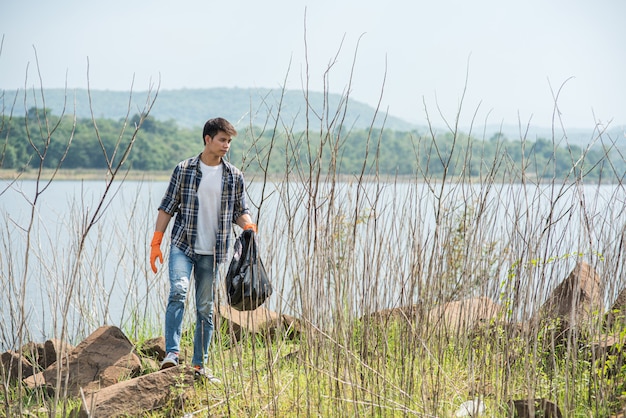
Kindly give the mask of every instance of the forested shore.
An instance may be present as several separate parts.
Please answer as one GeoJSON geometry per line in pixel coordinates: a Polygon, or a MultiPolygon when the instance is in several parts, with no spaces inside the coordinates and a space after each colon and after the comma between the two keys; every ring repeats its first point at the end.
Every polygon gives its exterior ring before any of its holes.
{"type": "MultiPolygon", "coordinates": [[[[486,175],[507,180],[522,180],[522,175],[537,181],[558,178],[584,178],[589,181],[621,182],[626,171],[626,165],[615,139],[601,133],[586,147],[568,143],[567,138],[510,139],[499,133],[487,138],[480,138],[460,132],[439,132],[400,131],[378,128],[352,130],[338,125],[326,131],[313,130],[305,131],[275,130],[252,127],[243,129],[232,143],[229,159],[251,173],[263,172],[268,175],[282,175],[286,166],[297,166],[304,172],[318,158],[327,169],[326,174],[346,175],[421,176],[434,179],[449,176],[474,178],[486,175]]],[[[136,178],[162,177],[164,172],[169,172],[176,162],[200,152],[203,141],[198,129],[182,128],[173,121],[162,121],[136,114],[127,120],[93,119],[54,115],[48,110],[31,108],[24,117],[5,118],[0,128],[3,141],[0,150],[0,168],[4,169],[3,178],[13,171],[26,178],[30,171],[38,169],[41,149],[47,149],[42,168],[50,169],[61,168],[67,176],[105,170],[108,163],[116,164],[125,157],[124,167],[136,178]],[[132,145],[132,151],[127,155],[115,152],[117,148],[132,145]],[[45,130],[38,122],[46,119],[45,130]]]]}

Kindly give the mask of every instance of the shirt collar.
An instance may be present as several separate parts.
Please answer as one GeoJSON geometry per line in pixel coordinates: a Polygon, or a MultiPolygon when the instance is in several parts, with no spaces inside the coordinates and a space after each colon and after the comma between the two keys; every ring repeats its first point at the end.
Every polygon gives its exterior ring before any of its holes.
{"type": "MultiPolygon", "coordinates": [[[[191,162],[191,165],[197,167],[199,170],[201,158],[201,153],[194,157],[191,162]]],[[[221,164],[224,168],[226,170],[230,172],[231,170],[228,162],[223,158],[221,158],[221,164]]]]}

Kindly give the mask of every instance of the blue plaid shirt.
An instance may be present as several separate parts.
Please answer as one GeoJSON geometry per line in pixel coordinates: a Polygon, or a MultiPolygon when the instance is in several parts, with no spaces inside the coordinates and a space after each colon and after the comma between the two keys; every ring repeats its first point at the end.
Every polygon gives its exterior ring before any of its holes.
{"type": "MultiPolygon", "coordinates": [[[[180,162],[174,169],[168,187],[159,208],[176,218],[171,233],[171,242],[182,250],[190,257],[194,255],[194,244],[196,240],[197,233],[198,200],[197,191],[202,175],[200,167],[200,155],[180,162]]],[[[233,165],[222,159],[222,193],[218,232],[216,238],[215,259],[216,263],[222,263],[226,260],[230,244],[232,224],[243,214],[249,214],[245,192],[245,182],[242,172],[233,165]]]]}

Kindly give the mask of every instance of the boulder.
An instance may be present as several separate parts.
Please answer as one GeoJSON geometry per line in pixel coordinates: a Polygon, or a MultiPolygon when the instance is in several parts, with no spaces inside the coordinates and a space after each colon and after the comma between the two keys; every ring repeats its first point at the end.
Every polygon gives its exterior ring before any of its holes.
{"type": "Polygon", "coordinates": [[[621,349],[626,343],[623,336],[617,335],[604,335],[604,334],[595,338],[588,343],[591,348],[593,355],[593,359],[606,359],[607,356],[614,355],[620,355],[621,349]]]}
{"type": "Polygon", "coordinates": [[[449,302],[431,309],[426,315],[427,322],[423,325],[431,329],[440,329],[448,333],[465,333],[490,323],[492,321],[498,321],[501,317],[502,311],[502,307],[487,297],[476,297],[458,301],[449,302]]]}
{"type": "Polygon", "coordinates": [[[143,416],[148,412],[163,407],[172,401],[181,400],[187,395],[188,391],[193,390],[194,378],[193,368],[180,365],[117,383],[94,392],[84,397],[84,402],[77,413],[72,414],[76,417],[86,418],[143,416]]]}
{"type": "Polygon", "coordinates": [[[560,321],[562,330],[581,327],[582,325],[591,323],[597,316],[597,312],[603,308],[603,300],[600,277],[592,267],[587,262],[578,262],[567,278],[554,289],[540,309],[540,320],[555,321],[560,321]]]}
{"type": "Polygon", "coordinates": [[[422,306],[417,304],[408,306],[383,309],[363,316],[361,320],[369,324],[379,324],[384,325],[391,321],[400,321],[413,324],[413,323],[417,322],[417,318],[422,314],[422,306]]]}
{"type": "Polygon", "coordinates": [[[43,344],[32,342],[30,342],[22,346],[21,354],[33,365],[33,373],[38,367],[41,371],[46,368],[45,363],[45,352],[43,344]]]}
{"type": "Polygon", "coordinates": [[[57,340],[48,340],[43,344],[31,342],[24,345],[21,350],[22,355],[21,358],[18,351],[7,351],[1,355],[0,365],[4,370],[2,376],[7,375],[12,380],[17,378],[19,367],[22,367],[22,379],[27,378],[40,371],[45,369],[56,361],[57,351],[61,346],[57,340]]]}
{"type": "Polygon", "coordinates": [[[152,338],[144,341],[141,347],[142,354],[148,357],[154,358],[159,361],[159,362],[163,360],[166,354],[165,351],[165,338],[162,336],[154,338],[152,338]]]}
{"type": "Polygon", "coordinates": [[[595,360],[603,376],[614,378],[618,376],[626,363],[626,352],[622,349],[626,343],[626,340],[623,334],[617,334],[613,335],[601,335],[591,341],[589,345],[591,348],[592,359],[595,360]]]}
{"type": "Polygon", "coordinates": [[[19,369],[22,368],[22,379],[32,376],[34,372],[34,368],[31,362],[24,356],[20,356],[19,352],[11,351],[6,351],[0,355],[0,376],[4,382],[7,376],[9,381],[15,381],[19,375],[19,369]]]}
{"type": "Polygon", "coordinates": [[[618,295],[616,299],[607,313],[605,320],[605,324],[606,328],[610,328],[617,322],[625,323],[626,319],[626,288],[624,288],[618,295]]]}
{"type": "Polygon", "coordinates": [[[411,324],[420,323],[424,330],[429,332],[436,329],[448,334],[455,333],[480,332],[503,323],[501,319],[503,311],[501,306],[487,297],[477,297],[445,303],[426,311],[422,305],[418,304],[402,307],[385,309],[363,316],[362,320],[370,325],[377,324],[384,326],[390,321],[399,321],[411,324]]]}
{"type": "Polygon", "coordinates": [[[509,405],[511,416],[518,418],[562,418],[562,413],[556,404],[543,398],[537,399],[529,399],[513,400],[509,402],[509,405]]]}
{"type": "Polygon", "coordinates": [[[280,314],[267,309],[262,306],[252,311],[239,311],[228,306],[220,306],[219,311],[220,319],[227,322],[231,335],[235,341],[239,341],[244,334],[258,334],[272,337],[278,333],[286,333],[292,338],[299,336],[301,329],[300,323],[294,318],[288,315],[280,314]]]}
{"type": "Polygon", "coordinates": [[[45,369],[57,361],[57,355],[61,353],[65,354],[73,350],[75,347],[65,342],[61,341],[57,339],[49,339],[44,342],[43,347],[43,353],[42,357],[39,362],[42,369],[45,369]]]}
{"type": "Polygon", "coordinates": [[[62,364],[54,363],[43,371],[23,380],[27,386],[33,388],[44,386],[50,391],[56,388],[58,377],[61,377],[61,390],[67,389],[68,393],[73,396],[78,396],[81,388],[87,393],[106,387],[138,374],[141,368],[140,360],[134,352],[133,345],[119,328],[112,326],[104,326],[99,328],[65,356],[63,358],[62,364]]]}

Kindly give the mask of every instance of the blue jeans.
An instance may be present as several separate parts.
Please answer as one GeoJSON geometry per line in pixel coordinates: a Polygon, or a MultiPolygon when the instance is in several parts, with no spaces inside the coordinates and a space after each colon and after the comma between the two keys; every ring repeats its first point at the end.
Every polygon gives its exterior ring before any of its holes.
{"type": "Polygon", "coordinates": [[[169,260],[169,273],[170,289],[165,318],[165,346],[166,352],[179,352],[185,304],[188,293],[192,268],[194,277],[196,302],[196,319],[194,339],[194,349],[192,361],[192,365],[204,365],[208,358],[208,349],[214,329],[213,317],[214,297],[214,290],[218,281],[218,270],[215,265],[213,255],[195,255],[191,258],[173,244],[170,249],[169,260]]]}

